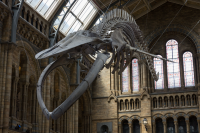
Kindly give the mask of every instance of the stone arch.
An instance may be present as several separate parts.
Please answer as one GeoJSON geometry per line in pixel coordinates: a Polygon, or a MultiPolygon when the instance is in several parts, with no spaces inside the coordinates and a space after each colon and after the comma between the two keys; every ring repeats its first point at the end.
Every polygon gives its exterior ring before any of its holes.
{"type": "Polygon", "coordinates": [[[177,121],[177,119],[176,115],[169,113],[170,114],[165,114],[165,118],[167,119],[167,118],[171,117],[175,120],[173,121],[177,121]]]}
{"type": "Polygon", "coordinates": [[[108,98],[108,102],[110,102],[113,98],[116,103],[117,101],[117,97],[113,95],[113,92],[108,98]]]}
{"type": "Polygon", "coordinates": [[[136,119],[140,122],[138,123],[142,123],[140,119],[140,116],[131,116],[129,119],[130,123],[131,122],[135,119],[136,119]]]}
{"type": "MultiPolygon", "coordinates": [[[[190,33],[190,28],[187,27],[183,25],[177,24],[172,24],[174,25],[170,25],[166,30],[165,33],[168,32],[177,32],[186,36],[187,35],[188,35],[187,37],[195,44],[197,51],[198,54],[200,51],[199,49],[198,51],[199,43],[198,45],[198,40],[200,39],[197,33],[193,31],[191,32],[190,33]]],[[[163,27],[159,27],[153,31],[145,38],[145,41],[147,44],[148,47],[153,41],[156,38],[160,35],[162,34],[166,27],[167,26],[161,26],[163,27]]]]}
{"type": "Polygon", "coordinates": [[[141,62],[141,56],[139,55],[140,54],[135,52],[133,53],[131,58],[134,59],[134,58],[138,59],[138,62],[141,62]]]}
{"type": "Polygon", "coordinates": [[[31,69],[35,69],[34,72],[37,72],[32,74],[36,74],[36,77],[38,80],[41,72],[39,61],[38,62],[35,58],[35,55],[36,53],[30,45],[30,44],[27,43],[27,42],[20,40],[21,41],[17,41],[16,43],[19,50],[24,50],[26,55],[27,55],[27,57],[29,65],[32,65],[29,67],[35,67],[33,68],[29,68],[31,69]],[[31,64],[32,63],[34,64],[31,64]]]}
{"type": "Polygon", "coordinates": [[[153,120],[152,120],[154,124],[156,122],[154,121],[158,118],[161,118],[163,122],[166,122],[166,117],[164,115],[160,114],[157,114],[153,116],[153,120]]]}
{"type": "Polygon", "coordinates": [[[189,119],[188,115],[182,112],[180,112],[176,114],[176,117],[177,119],[182,116],[183,117],[187,120],[189,119]]]}
{"type": "Polygon", "coordinates": [[[150,95],[145,93],[143,93],[140,97],[141,100],[143,100],[144,96],[147,96],[148,99],[150,99],[150,95]]]}
{"type": "Polygon", "coordinates": [[[199,121],[200,119],[200,117],[199,117],[197,112],[189,112],[187,115],[189,116],[187,117],[196,116],[199,121]]]}
{"type": "Polygon", "coordinates": [[[119,123],[120,125],[123,120],[127,120],[129,123],[129,117],[127,116],[123,116],[119,118],[119,123]]]}

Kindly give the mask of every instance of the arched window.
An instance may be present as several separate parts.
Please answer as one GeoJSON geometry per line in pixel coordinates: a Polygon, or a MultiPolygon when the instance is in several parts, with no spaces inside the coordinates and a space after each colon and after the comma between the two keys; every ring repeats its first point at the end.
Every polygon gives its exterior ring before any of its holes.
{"type": "MultiPolygon", "coordinates": [[[[155,89],[163,89],[164,87],[163,71],[163,60],[156,58],[154,58],[154,67],[156,72],[159,72],[159,77],[158,81],[155,81],[155,89]]],[[[157,56],[162,57],[161,55],[157,55],[157,56]]]]}
{"type": "Polygon", "coordinates": [[[185,118],[184,117],[180,117],[179,119],[178,117],[178,127],[179,133],[187,133],[186,125],[185,118]]]}
{"type": "Polygon", "coordinates": [[[103,125],[101,128],[101,133],[108,133],[108,129],[109,130],[107,125],[103,125]]]}
{"type": "Polygon", "coordinates": [[[133,89],[132,87],[133,91],[139,91],[139,79],[138,66],[138,59],[133,59],[132,62],[132,83],[133,89]]]}
{"type": "MultiPolygon", "coordinates": [[[[136,118],[135,121],[134,119],[132,123],[133,129],[133,133],[140,133],[140,125],[138,120],[136,118]]],[[[128,131],[127,133],[129,133],[128,131]]]]}
{"type": "Polygon", "coordinates": [[[194,86],[195,85],[194,80],[194,76],[193,61],[193,57],[191,52],[185,52],[183,55],[184,72],[185,86],[186,87],[190,86],[194,86]]]}
{"type": "Polygon", "coordinates": [[[198,133],[198,125],[197,118],[195,116],[191,116],[189,119],[190,127],[190,133],[198,133]]]}
{"type": "MultiPolygon", "coordinates": [[[[122,76],[122,92],[128,92],[129,88],[129,69],[127,66],[126,69],[123,71],[122,76]]],[[[125,60],[124,65],[126,62],[125,60]]]]}
{"type": "Polygon", "coordinates": [[[167,121],[167,133],[175,133],[175,127],[173,118],[168,118],[167,121]]]}
{"type": "Polygon", "coordinates": [[[127,120],[123,120],[122,124],[123,126],[123,133],[129,133],[129,128],[128,121],[127,120]]]}
{"type": "Polygon", "coordinates": [[[176,40],[173,39],[169,40],[166,44],[166,49],[167,59],[169,59],[177,63],[169,62],[167,62],[167,66],[168,78],[168,88],[172,88],[179,87],[181,86],[180,75],[179,59],[178,48],[178,42],[176,40]]]}
{"type": "Polygon", "coordinates": [[[162,120],[163,119],[159,118],[157,119],[156,120],[156,133],[164,133],[164,129],[162,120]]]}

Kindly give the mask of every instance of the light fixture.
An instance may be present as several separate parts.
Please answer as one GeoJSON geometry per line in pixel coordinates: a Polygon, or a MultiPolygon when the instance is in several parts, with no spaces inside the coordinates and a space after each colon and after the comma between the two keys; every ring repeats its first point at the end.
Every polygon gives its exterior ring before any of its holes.
{"type": "Polygon", "coordinates": [[[143,123],[144,125],[148,124],[148,122],[146,118],[143,119],[143,123]]]}
{"type": "Polygon", "coordinates": [[[147,126],[148,122],[146,118],[144,118],[143,121],[144,126],[145,126],[147,132],[147,126]]]}

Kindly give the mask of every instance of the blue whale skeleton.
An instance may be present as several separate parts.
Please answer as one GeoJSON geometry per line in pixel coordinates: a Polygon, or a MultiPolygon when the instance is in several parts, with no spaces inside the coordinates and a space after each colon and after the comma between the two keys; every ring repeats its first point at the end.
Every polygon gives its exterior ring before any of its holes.
{"type": "Polygon", "coordinates": [[[167,61],[174,62],[149,53],[143,38],[140,30],[134,19],[126,11],[119,9],[114,9],[106,14],[101,22],[90,30],[84,30],[75,32],[70,34],[53,46],[36,54],[35,59],[41,59],[49,57],[59,57],[58,59],[51,63],[44,69],[39,78],[37,85],[37,98],[40,106],[43,112],[47,119],[51,118],[55,120],[65,113],[80,97],[84,93],[94,80],[100,71],[104,67],[109,68],[114,60],[114,68],[112,72],[113,73],[117,71],[120,75],[131,61],[133,52],[137,52],[145,57],[147,63],[152,76],[155,81],[159,80],[158,79],[159,73],[157,75],[153,65],[152,57],[161,59],[167,61]],[[57,67],[71,63],[81,56],[83,58],[89,58],[88,54],[92,56],[98,55],[94,62],[92,66],[87,66],[89,67],[89,71],[86,77],[82,81],[79,85],[65,101],[55,109],[51,112],[49,112],[45,105],[41,94],[43,83],[49,73],[57,67]],[[107,63],[106,61],[110,61],[107,63]]]}

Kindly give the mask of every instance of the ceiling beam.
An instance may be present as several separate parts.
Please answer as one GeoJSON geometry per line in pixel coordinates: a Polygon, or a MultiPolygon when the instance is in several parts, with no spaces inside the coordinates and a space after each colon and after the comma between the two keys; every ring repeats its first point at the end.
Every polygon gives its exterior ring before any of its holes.
{"type": "Polygon", "coordinates": [[[150,12],[152,9],[152,8],[149,1],[147,0],[143,0],[143,1],[147,7],[150,12]]]}
{"type": "Polygon", "coordinates": [[[167,0],[162,0],[164,1],[161,1],[155,5],[153,7],[152,5],[152,10],[153,10],[167,2],[167,0]]]}
{"type": "Polygon", "coordinates": [[[138,2],[140,1],[138,0],[132,0],[128,5],[127,3],[127,7],[129,7],[137,3],[138,2]]]}
{"type": "MultiPolygon", "coordinates": [[[[178,0],[167,0],[172,3],[179,4],[179,5],[184,5],[185,2],[184,2],[181,0],[181,1],[178,0]],[[182,1],[182,2],[181,1],[182,1]]],[[[195,9],[200,9],[200,7],[199,6],[196,6],[192,4],[193,5],[189,4],[188,2],[185,4],[185,6],[190,7],[195,9]]],[[[197,2],[197,0],[188,0],[189,1],[195,2],[199,4],[200,2],[199,1],[197,2]]],[[[185,0],[184,0],[185,1],[185,0]]]]}

